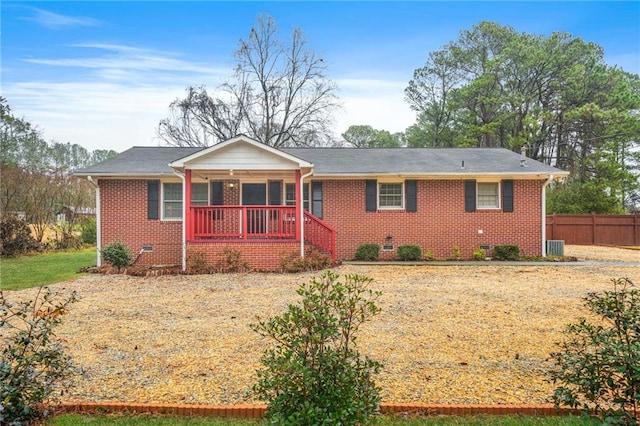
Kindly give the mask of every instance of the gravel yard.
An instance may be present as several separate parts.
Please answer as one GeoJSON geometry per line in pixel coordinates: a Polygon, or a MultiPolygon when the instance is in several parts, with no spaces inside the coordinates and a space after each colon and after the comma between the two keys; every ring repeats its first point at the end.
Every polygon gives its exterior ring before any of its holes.
{"type": "MultiPolygon", "coordinates": [[[[559,263],[520,266],[489,262],[480,266],[413,266],[345,265],[335,269],[340,274],[355,273],[374,277],[374,288],[384,293],[379,302],[383,312],[363,328],[360,338],[361,351],[385,365],[377,379],[384,401],[464,404],[497,403],[529,404],[546,403],[553,389],[543,376],[550,364],[547,358],[566,323],[584,314],[581,298],[588,292],[611,289],[611,278],[628,277],[640,286],[640,251],[586,246],[567,246],[564,253],[582,260],[612,262],[607,264],[570,265],[559,263]],[[634,266],[616,264],[611,261],[635,262],[634,266]]],[[[76,363],[86,370],[86,378],[76,380],[75,387],[64,397],[68,401],[119,401],[161,403],[234,404],[258,402],[249,394],[261,353],[267,343],[248,328],[258,315],[264,318],[282,313],[288,304],[297,302],[295,287],[315,274],[253,274],[145,277],[87,275],[52,288],[78,291],[80,301],[73,305],[57,335],[64,339],[76,363]]],[[[23,299],[35,294],[35,289],[8,293],[10,298],[23,299]]]]}

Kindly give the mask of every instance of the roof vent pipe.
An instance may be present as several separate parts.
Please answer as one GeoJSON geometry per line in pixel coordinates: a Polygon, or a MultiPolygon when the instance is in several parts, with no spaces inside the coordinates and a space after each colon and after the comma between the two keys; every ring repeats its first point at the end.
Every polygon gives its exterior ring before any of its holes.
{"type": "Polygon", "coordinates": [[[465,162],[466,161],[462,160],[461,165],[461,169],[464,170],[465,168],[465,162]]]}

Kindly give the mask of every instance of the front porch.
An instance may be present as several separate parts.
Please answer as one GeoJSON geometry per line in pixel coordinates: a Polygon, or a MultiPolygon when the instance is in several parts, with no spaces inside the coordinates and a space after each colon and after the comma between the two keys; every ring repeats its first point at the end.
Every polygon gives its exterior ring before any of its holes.
{"type": "MultiPolygon", "coordinates": [[[[315,246],[336,261],[336,230],[321,220],[322,214],[321,185],[310,185],[305,179],[313,176],[313,164],[273,148],[241,136],[197,152],[170,163],[175,173],[182,177],[182,193],[181,214],[183,218],[184,268],[188,253],[198,247],[210,261],[218,257],[225,246],[240,252],[243,258],[251,258],[250,267],[254,269],[253,263],[261,269],[268,269],[264,265],[278,266],[283,255],[297,254],[304,257],[306,247],[315,246]],[[310,194],[311,190],[315,191],[312,198],[310,194]]],[[[169,197],[164,199],[169,208],[172,194],[167,193],[169,197]]]]}
{"type": "Polygon", "coordinates": [[[187,243],[212,243],[251,242],[258,243],[279,242],[300,243],[302,234],[304,243],[313,245],[330,255],[335,262],[336,254],[336,230],[307,211],[303,212],[304,220],[302,226],[298,226],[297,213],[298,209],[294,206],[239,206],[192,206],[187,217],[187,243]]]}

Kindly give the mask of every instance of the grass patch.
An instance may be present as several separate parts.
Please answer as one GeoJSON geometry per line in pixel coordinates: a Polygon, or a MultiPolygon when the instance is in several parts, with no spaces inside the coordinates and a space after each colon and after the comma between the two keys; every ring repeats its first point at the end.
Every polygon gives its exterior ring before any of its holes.
{"type": "Polygon", "coordinates": [[[382,417],[376,420],[373,424],[376,426],[593,426],[602,424],[596,419],[584,418],[571,416],[561,417],[507,416],[485,416],[478,415],[474,416],[438,416],[428,417],[402,418],[382,417]]]}
{"type": "MultiPolygon", "coordinates": [[[[373,425],[378,426],[461,426],[465,425],[490,426],[588,426],[600,424],[597,420],[577,417],[533,417],[511,416],[468,416],[464,417],[448,416],[404,418],[383,416],[374,420],[373,425]]],[[[46,424],[52,426],[98,425],[113,426],[123,426],[127,425],[140,426],[154,425],[169,426],[187,425],[192,426],[252,426],[267,425],[263,420],[217,418],[182,417],[132,416],[97,416],[63,415],[55,417],[46,424]]]]}
{"type": "Polygon", "coordinates": [[[41,254],[2,259],[0,267],[0,290],[18,290],[61,282],[74,278],[80,268],[95,265],[96,261],[96,248],[92,247],[86,249],[50,252],[41,254]]]}

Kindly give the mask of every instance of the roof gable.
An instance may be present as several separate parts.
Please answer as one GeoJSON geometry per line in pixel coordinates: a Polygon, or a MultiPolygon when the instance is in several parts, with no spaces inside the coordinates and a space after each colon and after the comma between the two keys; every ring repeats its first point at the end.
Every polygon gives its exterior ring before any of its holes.
{"type": "Polygon", "coordinates": [[[293,155],[266,145],[241,135],[171,162],[170,167],[181,169],[185,168],[197,170],[296,170],[302,168],[312,168],[312,164],[293,155]]]}

